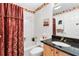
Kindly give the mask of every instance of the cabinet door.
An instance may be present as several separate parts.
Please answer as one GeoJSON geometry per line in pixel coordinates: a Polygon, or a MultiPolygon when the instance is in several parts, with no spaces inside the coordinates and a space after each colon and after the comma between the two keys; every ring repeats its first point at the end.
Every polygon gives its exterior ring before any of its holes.
{"type": "Polygon", "coordinates": [[[70,56],[70,55],[66,53],[59,50],[55,49],[55,56],[70,56]]]}
{"type": "Polygon", "coordinates": [[[48,45],[44,45],[44,49],[43,56],[70,56],[70,55],[57,49],[49,46],[48,45]]]}
{"type": "Polygon", "coordinates": [[[52,56],[53,55],[52,52],[51,47],[47,45],[44,45],[44,49],[43,56],[52,56]]]}

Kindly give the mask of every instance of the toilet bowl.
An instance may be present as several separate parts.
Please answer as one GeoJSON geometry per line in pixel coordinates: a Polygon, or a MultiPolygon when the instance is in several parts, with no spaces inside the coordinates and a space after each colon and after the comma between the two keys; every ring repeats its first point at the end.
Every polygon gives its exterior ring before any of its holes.
{"type": "Polygon", "coordinates": [[[30,55],[33,56],[42,56],[43,48],[41,47],[37,47],[33,48],[30,52],[30,55]]]}

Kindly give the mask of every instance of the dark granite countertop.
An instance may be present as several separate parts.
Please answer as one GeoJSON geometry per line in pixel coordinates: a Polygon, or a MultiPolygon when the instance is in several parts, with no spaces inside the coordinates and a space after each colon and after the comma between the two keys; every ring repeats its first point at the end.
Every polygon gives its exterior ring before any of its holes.
{"type": "Polygon", "coordinates": [[[67,39],[67,42],[64,42],[70,45],[72,46],[70,47],[64,47],[58,46],[52,43],[54,41],[61,41],[57,38],[51,38],[46,40],[40,41],[43,42],[43,43],[55,48],[60,50],[73,56],[79,56],[79,40],[74,39],[76,40],[69,38],[64,38],[67,39]]]}

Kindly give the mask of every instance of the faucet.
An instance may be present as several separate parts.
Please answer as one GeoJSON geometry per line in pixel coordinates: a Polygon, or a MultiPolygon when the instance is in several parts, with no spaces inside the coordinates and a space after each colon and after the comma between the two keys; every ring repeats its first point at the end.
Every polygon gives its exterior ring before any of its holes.
{"type": "Polygon", "coordinates": [[[62,41],[64,40],[64,37],[63,37],[59,40],[62,41]]]}
{"type": "Polygon", "coordinates": [[[65,40],[63,36],[60,40],[60,41],[67,42],[66,38],[65,40]]]}

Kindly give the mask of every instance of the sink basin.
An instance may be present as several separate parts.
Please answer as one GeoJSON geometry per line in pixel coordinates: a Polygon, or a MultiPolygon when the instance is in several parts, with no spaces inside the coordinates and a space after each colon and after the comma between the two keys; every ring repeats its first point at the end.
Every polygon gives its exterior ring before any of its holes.
{"type": "Polygon", "coordinates": [[[59,46],[65,47],[69,47],[72,46],[65,43],[57,41],[53,41],[52,43],[59,46]]]}

